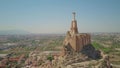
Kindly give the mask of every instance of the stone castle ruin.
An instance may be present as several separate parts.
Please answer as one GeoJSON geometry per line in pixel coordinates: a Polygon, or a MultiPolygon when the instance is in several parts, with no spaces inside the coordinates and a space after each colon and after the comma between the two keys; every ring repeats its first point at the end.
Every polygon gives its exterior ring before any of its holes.
{"type": "Polygon", "coordinates": [[[64,56],[65,55],[69,55],[75,53],[83,53],[87,55],[89,57],[96,58],[100,57],[100,51],[96,51],[94,47],[92,46],[91,41],[91,35],[87,33],[79,33],[78,30],[77,26],[77,22],[75,18],[75,12],[73,12],[73,19],[71,25],[70,31],[67,32],[65,39],[63,43],[63,48],[62,55],[64,56]]]}
{"type": "Polygon", "coordinates": [[[70,31],[67,32],[67,35],[64,42],[65,47],[66,45],[70,45],[74,51],[78,52],[82,50],[84,46],[89,45],[87,44],[91,44],[91,41],[90,34],[85,33],[81,34],[83,33],[78,33],[77,22],[75,18],[75,13],[73,13],[73,19],[71,25],[70,31]]]}

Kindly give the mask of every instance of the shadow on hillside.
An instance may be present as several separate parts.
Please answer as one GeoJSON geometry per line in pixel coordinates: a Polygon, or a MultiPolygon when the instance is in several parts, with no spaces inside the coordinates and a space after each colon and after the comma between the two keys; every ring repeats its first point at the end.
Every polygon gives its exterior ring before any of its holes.
{"type": "Polygon", "coordinates": [[[81,52],[82,53],[88,56],[89,58],[94,59],[100,59],[101,57],[101,52],[100,51],[95,49],[92,45],[93,44],[89,44],[89,45],[84,46],[81,52]]]}

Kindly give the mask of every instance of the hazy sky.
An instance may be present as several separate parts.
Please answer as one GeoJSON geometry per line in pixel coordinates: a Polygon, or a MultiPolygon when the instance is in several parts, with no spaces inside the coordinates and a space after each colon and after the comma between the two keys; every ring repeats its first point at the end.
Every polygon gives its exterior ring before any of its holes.
{"type": "Polygon", "coordinates": [[[76,12],[76,17],[79,30],[79,32],[120,32],[120,0],[0,0],[0,30],[23,30],[28,31],[34,33],[64,33],[70,29],[71,22],[72,18],[72,12],[76,12]]]}

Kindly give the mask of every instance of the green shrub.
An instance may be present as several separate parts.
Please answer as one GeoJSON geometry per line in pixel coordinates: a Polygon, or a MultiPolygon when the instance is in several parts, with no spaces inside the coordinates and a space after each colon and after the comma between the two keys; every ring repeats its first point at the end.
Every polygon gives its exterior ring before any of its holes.
{"type": "Polygon", "coordinates": [[[53,56],[49,55],[47,58],[47,60],[52,61],[54,59],[53,56]]]}

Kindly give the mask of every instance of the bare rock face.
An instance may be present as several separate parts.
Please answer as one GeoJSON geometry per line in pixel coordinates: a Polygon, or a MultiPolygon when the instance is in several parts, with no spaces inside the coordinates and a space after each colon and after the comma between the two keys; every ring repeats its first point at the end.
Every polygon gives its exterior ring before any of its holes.
{"type": "Polygon", "coordinates": [[[104,60],[103,64],[104,62],[103,67],[109,68],[113,68],[112,67],[109,60],[109,56],[105,56],[104,60]]]}

